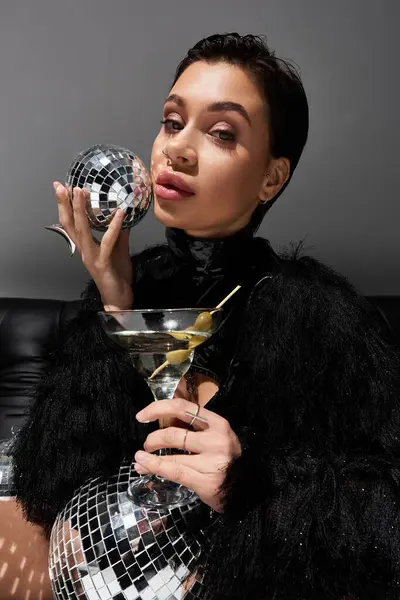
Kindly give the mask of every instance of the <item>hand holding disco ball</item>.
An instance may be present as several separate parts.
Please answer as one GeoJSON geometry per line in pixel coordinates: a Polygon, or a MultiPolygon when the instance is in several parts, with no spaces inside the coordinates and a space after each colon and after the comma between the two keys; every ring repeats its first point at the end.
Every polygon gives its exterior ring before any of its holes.
{"type": "MultiPolygon", "coordinates": [[[[72,201],[73,188],[78,187],[85,190],[87,196],[86,213],[91,229],[99,231],[106,231],[117,209],[122,208],[125,213],[122,230],[129,229],[138,223],[146,214],[150,206],[152,198],[151,178],[144,164],[139,157],[129,150],[118,146],[99,144],[86,149],[75,158],[68,171],[66,178],[66,187],[70,193],[70,201],[72,201]]],[[[76,245],[60,223],[45,227],[63,236],[69,244],[71,256],[75,253],[76,245]]]]}

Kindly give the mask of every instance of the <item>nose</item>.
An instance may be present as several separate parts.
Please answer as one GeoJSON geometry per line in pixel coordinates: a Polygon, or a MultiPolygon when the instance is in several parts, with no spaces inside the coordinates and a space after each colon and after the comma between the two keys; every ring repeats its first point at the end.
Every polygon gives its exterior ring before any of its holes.
{"type": "Polygon", "coordinates": [[[188,167],[189,166],[195,166],[197,163],[197,154],[194,148],[183,141],[179,141],[176,136],[176,138],[168,142],[164,148],[163,153],[170,159],[171,163],[176,165],[188,167]]]}

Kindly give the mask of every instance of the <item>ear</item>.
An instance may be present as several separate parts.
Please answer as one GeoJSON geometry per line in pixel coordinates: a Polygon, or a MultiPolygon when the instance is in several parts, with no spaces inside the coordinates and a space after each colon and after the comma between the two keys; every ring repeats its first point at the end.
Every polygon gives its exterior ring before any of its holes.
{"type": "Polygon", "coordinates": [[[260,190],[258,197],[260,201],[265,202],[271,200],[276,196],[287,181],[290,174],[290,161],[286,158],[282,157],[277,159],[271,159],[267,167],[268,171],[265,175],[260,190]]]}

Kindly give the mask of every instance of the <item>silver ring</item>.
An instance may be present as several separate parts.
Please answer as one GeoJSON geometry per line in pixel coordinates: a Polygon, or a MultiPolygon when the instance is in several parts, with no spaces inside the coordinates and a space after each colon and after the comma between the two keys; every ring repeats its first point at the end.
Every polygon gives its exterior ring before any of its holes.
{"type": "Polygon", "coordinates": [[[189,423],[189,427],[191,427],[198,416],[200,408],[200,407],[199,403],[196,407],[196,412],[192,419],[193,420],[189,423]]]}
{"type": "Polygon", "coordinates": [[[199,406],[196,415],[189,411],[185,411],[185,414],[188,416],[192,417],[192,420],[190,424],[189,423],[189,428],[193,424],[195,420],[201,421],[201,422],[206,424],[208,423],[208,419],[204,417],[198,416],[199,408],[200,408],[199,406]]]}
{"type": "Polygon", "coordinates": [[[183,446],[182,447],[185,452],[186,450],[186,439],[189,431],[190,430],[186,429],[183,442],[183,446]]]}

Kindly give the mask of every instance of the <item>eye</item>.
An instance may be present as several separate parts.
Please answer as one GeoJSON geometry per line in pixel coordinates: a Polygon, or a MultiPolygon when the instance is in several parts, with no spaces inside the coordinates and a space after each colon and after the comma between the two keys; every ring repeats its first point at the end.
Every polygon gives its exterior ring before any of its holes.
{"type": "Polygon", "coordinates": [[[179,122],[175,120],[171,119],[164,119],[159,122],[164,125],[164,128],[167,133],[172,133],[173,130],[174,131],[178,131],[182,128],[179,122]],[[172,125],[172,131],[171,130],[168,125],[172,125]],[[174,125],[177,125],[178,127],[179,128],[175,128],[174,125]]]}
{"type": "MultiPolygon", "coordinates": [[[[233,144],[236,140],[236,136],[233,132],[223,129],[215,130],[209,134],[218,142],[224,144],[233,144]],[[217,137],[213,134],[219,134],[217,137]]],[[[167,118],[168,119],[163,119],[159,122],[164,125],[164,129],[166,133],[171,134],[179,131],[183,129],[183,126],[177,121],[173,119],[167,118]]]]}
{"type": "Polygon", "coordinates": [[[211,133],[215,133],[220,134],[219,140],[223,142],[228,142],[232,143],[236,141],[236,137],[234,133],[230,131],[221,129],[222,130],[216,130],[211,133]]]}

